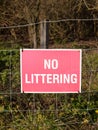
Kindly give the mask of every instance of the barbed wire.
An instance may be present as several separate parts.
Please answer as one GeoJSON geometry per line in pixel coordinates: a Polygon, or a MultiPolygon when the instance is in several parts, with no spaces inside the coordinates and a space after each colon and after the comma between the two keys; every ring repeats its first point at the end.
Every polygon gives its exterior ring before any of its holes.
{"type": "Polygon", "coordinates": [[[66,19],[52,20],[46,20],[38,22],[30,23],[18,25],[14,25],[3,27],[1,25],[0,29],[6,29],[19,28],[30,26],[38,25],[42,23],[57,23],[62,22],[75,21],[86,21],[84,22],[89,21],[98,21],[98,18],[94,19],[83,19],[80,18],[76,19],[66,19]]]}

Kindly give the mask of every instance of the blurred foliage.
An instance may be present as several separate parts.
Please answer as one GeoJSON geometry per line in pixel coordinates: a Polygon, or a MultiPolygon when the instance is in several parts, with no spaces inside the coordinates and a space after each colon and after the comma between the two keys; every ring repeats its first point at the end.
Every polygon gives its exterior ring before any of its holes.
{"type": "MultiPolygon", "coordinates": [[[[52,44],[65,44],[69,42],[83,40],[87,40],[92,39],[96,40],[98,37],[98,20],[96,20],[98,17],[98,4],[97,0],[60,0],[62,1],[52,0],[45,1],[43,0],[38,0],[34,1],[30,0],[29,2],[26,0],[21,0],[21,2],[18,0],[12,1],[2,0],[0,6],[0,27],[6,27],[16,25],[21,25],[35,23],[39,23],[40,21],[49,20],[49,42],[52,44]],[[96,19],[94,20],[79,20],[81,19],[96,19]],[[79,19],[73,21],[69,19],[79,19]],[[63,20],[60,22],[56,20],[63,20]],[[67,19],[64,22],[63,19],[67,19]],[[5,8],[8,7],[7,9],[5,8]],[[50,22],[53,21],[55,22],[50,22]]],[[[40,24],[36,24],[32,26],[27,26],[15,28],[1,29],[0,30],[0,45],[4,44],[3,45],[3,47],[16,48],[18,44],[18,47],[22,46],[23,47],[33,47],[35,41],[37,47],[39,46],[40,42],[40,24]]]]}

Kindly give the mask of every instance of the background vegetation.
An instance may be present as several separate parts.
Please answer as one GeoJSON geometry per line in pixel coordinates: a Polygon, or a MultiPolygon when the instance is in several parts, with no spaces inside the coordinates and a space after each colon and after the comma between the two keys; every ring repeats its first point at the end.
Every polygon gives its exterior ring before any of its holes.
{"type": "Polygon", "coordinates": [[[30,0],[13,0],[0,0],[0,130],[86,130],[84,129],[93,130],[98,130],[98,0],[46,0],[38,0],[34,1],[30,0]],[[82,74],[82,93],[76,94],[20,94],[20,65],[19,61],[20,57],[19,52],[19,48],[27,48],[40,47],[40,21],[42,22],[47,19],[49,20],[49,48],[79,48],[83,49],[82,74]],[[29,25],[31,26],[17,26],[18,25],[29,25]],[[38,23],[36,24],[30,25],[32,23],[38,23]],[[90,18],[92,20],[86,20],[90,18]]]}

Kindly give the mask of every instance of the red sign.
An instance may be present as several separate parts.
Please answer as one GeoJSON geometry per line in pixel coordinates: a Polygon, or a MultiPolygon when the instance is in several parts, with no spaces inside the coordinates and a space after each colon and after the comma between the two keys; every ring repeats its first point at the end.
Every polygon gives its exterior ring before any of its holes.
{"type": "Polygon", "coordinates": [[[20,50],[20,54],[21,72],[21,92],[28,93],[76,93],[81,92],[81,50],[79,49],[22,49],[24,50],[20,50]]]}

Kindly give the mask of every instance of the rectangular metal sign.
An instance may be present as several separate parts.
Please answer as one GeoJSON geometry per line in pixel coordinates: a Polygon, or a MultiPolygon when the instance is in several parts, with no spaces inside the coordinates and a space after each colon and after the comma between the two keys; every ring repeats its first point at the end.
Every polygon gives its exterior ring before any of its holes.
{"type": "Polygon", "coordinates": [[[20,54],[21,78],[21,92],[28,93],[76,93],[81,92],[81,65],[82,53],[80,49],[23,49],[20,50],[20,54]]]}

